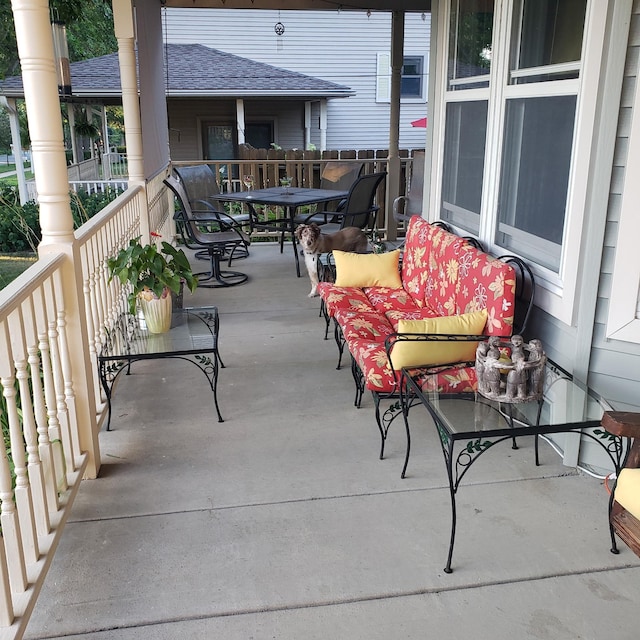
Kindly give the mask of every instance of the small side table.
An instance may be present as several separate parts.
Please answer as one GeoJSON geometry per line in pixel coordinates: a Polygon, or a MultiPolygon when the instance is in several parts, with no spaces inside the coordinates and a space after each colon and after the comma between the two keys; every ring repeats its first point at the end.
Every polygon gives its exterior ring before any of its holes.
{"type": "Polygon", "coordinates": [[[150,334],[139,318],[127,313],[120,316],[114,328],[110,330],[98,356],[98,365],[100,380],[106,394],[108,406],[107,431],[111,428],[112,389],[117,378],[124,369],[129,376],[132,362],[143,360],[169,358],[180,359],[191,362],[203,372],[210,385],[219,422],[223,422],[218,403],[217,394],[218,369],[225,368],[218,351],[219,320],[217,307],[192,307],[188,308],[174,309],[170,331],[164,334],[150,334]]]}
{"type": "MultiPolygon", "coordinates": [[[[498,443],[510,440],[513,448],[517,449],[516,438],[520,436],[535,436],[535,464],[538,465],[538,435],[579,432],[596,443],[604,450],[617,474],[623,466],[630,448],[630,438],[619,436],[615,430],[607,431],[608,424],[602,417],[612,407],[593,391],[577,381],[551,361],[547,359],[544,396],[541,402],[507,404],[485,398],[477,393],[446,393],[421,387],[419,378],[412,376],[412,370],[403,369],[403,384],[401,388],[401,402],[407,437],[407,449],[402,477],[405,473],[409,457],[410,443],[409,412],[414,405],[423,405],[435,424],[442,449],[448,480],[451,505],[451,525],[448,555],[444,571],[450,574],[456,532],[457,516],[456,496],[463,478],[477,459],[488,451],[494,451],[498,443]],[[582,432],[586,428],[593,428],[593,431],[582,432]]],[[[609,526],[613,552],[617,549],[613,528],[609,526]]],[[[608,517],[613,500],[609,499],[608,517]]]]}

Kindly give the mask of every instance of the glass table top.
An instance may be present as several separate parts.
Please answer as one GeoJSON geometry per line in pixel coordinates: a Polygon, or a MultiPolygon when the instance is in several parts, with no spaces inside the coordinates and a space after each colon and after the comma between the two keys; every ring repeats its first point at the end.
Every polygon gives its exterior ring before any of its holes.
{"type": "Polygon", "coordinates": [[[147,331],[143,318],[124,314],[119,318],[114,329],[108,331],[106,340],[99,354],[100,360],[115,360],[133,356],[140,357],[158,357],[183,354],[213,352],[217,349],[218,315],[216,307],[192,307],[173,310],[171,327],[168,333],[161,334],[153,334],[147,331]]]}

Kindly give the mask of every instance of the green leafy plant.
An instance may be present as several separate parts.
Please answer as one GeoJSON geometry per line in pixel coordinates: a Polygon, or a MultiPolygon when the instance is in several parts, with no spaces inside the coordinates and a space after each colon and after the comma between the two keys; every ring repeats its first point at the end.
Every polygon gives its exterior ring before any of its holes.
{"type": "Polygon", "coordinates": [[[127,297],[130,312],[135,315],[137,298],[143,291],[151,291],[159,298],[162,294],[165,287],[178,294],[183,281],[192,293],[196,289],[198,282],[192,271],[190,264],[182,249],[178,249],[166,242],[162,242],[160,250],[155,244],[142,245],[137,238],[131,240],[128,246],[120,250],[117,256],[108,258],[107,263],[110,274],[109,283],[116,276],[123,285],[129,284],[132,288],[127,297]]]}

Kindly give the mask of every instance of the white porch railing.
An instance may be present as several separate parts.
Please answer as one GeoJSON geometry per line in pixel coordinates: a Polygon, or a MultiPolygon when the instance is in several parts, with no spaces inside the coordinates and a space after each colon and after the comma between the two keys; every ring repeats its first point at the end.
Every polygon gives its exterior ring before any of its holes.
{"type": "Polygon", "coordinates": [[[9,627],[10,637],[21,637],[49,566],[88,460],[87,455],[80,451],[75,395],[70,365],[69,337],[66,332],[67,316],[62,279],[65,255],[46,255],[0,293],[0,386],[2,393],[0,412],[4,438],[0,446],[0,489],[2,541],[0,545],[0,626],[9,627]]]}
{"type": "MultiPolygon", "coordinates": [[[[89,194],[98,193],[103,193],[110,189],[118,193],[122,193],[126,191],[129,183],[125,180],[113,180],[109,181],[101,180],[85,180],[83,181],[70,181],[69,186],[70,190],[75,192],[84,191],[89,194]]],[[[30,181],[26,183],[27,189],[27,199],[36,202],[38,201],[35,181],[30,181]]]]}
{"type": "Polygon", "coordinates": [[[125,296],[118,281],[108,282],[106,259],[135,237],[149,238],[150,229],[170,240],[174,234],[170,202],[162,181],[167,172],[162,172],[144,186],[131,188],[75,232],[77,262],[72,268],[68,254],[46,254],[0,293],[0,421],[3,433],[0,456],[0,638],[22,638],[59,540],[81,479],[90,466],[90,454],[81,450],[81,435],[88,425],[80,425],[76,415],[87,414],[87,408],[95,406],[91,429],[96,434],[105,416],[106,404],[97,376],[97,356],[107,330],[123,308],[125,296]],[[79,306],[81,318],[72,318],[63,293],[70,289],[68,280],[74,277],[82,283],[83,298],[79,306]],[[85,385],[73,379],[70,353],[89,353],[90,364],[85,385]],[[86,324],[87,344],[77,335],[67,335],[68,324],[86,324]],[[86,389],[84,397],[74,391],[79,388],[86,389]]]}
{"type": "Polygon", "coordinates": [[[122,179],[127,179],[128,175],[128,159],[126,153],[111,152],[102,154],[102,169],[103,179],[107,180],[122,179]]]}

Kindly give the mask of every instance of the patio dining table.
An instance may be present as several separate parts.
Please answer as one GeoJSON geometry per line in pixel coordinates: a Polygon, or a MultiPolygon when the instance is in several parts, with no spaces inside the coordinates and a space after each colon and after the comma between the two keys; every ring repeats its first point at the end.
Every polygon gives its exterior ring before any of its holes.
{"type": "Polygon", "coordinates": [[[295,236],[295,223],[296,211],[301,207],[341,200],[347,197],[349,193],[347,190],[332,190],[315,188],[293,187],[283,187],[279,186],[239,192],[231,192],[223,193],[209,197],[213,200],[224,202],[240,202],[248,205],[257,220],[257,216],[253,204],[270,205],[283,208],[284,216],[262,222],[257,222],[257,227],[272,231],[281,232],[280,247],[282,253],[284,242],[284,236],[287,232],[291,234],[296,267],[296,274],[300,278],[300,268],[295,236]]]}

